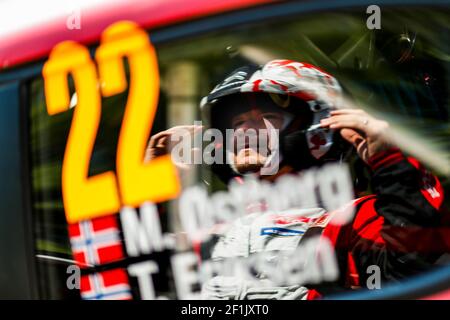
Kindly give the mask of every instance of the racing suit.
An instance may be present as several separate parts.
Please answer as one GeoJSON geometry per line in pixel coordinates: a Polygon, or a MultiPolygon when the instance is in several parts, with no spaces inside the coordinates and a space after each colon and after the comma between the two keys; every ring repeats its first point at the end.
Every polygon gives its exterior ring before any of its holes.
{"type": "Polygon", "coordinates": [[[374,194],[357,199],[351,203],[355,213],[353,219],[347,224],[332,224],[334,213],[328,213],[322,208],[295,209],[276,213],[271,212],[249,214],[235,221],[226,233],[219,236],[213,246],[211,259],[218,260],[234,257],[248,257],[252,254],[260,252],[273,252],[276,260],[276,252],[293,250],[311,234],[315,234],[327,240],[333,247],[339,271],[338,280],[317,285],[304,283],[300,285],[276,286],[263,277],[258,281],[243,281],[234,277],[218,275],[203,285],[203,297],[207,299],[314,299],[325,295],[365,286],[370,275],[367,271],[370,265],[379,266],[381,282],[396,281],[431,268],[438,258],[450,250],[449,215],[443,211],[443,190],[438,179],[425,170],[417,160],[405,156],[395,147],[375,155],[368,160],[372,177],[371,181],[374,194]]]}

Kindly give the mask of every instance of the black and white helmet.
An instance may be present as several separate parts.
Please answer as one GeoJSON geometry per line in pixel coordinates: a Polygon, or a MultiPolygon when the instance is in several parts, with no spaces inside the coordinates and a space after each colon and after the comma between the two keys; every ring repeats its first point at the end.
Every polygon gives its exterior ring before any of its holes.
{"type": "Polygon", "coordinates": [[[332,160],[338,157],[336,143],[340,136],[333,131],[320,127],[320,120],[329,116],[331,110],[339,108],[342,101],[342,88],[336,79],[331,75],[310,64],[288,60],[273,60],[262,66],[254,65],[247,65],[235,70],[213,89],[201,102],[202,112],[206,118],[210,119],[211,127],[224,129],[223,120],[236,104],[232,100],[245,95],[252,95],[279,107],[287,113],[294,115],[291,120],[280,132],[280,144],[284,162],[289,164],[297,169],[302,169],[319,163],[325,160],[332,160]],[[291,126],[297,116],[306,119],[301,128],[291,126]]]}

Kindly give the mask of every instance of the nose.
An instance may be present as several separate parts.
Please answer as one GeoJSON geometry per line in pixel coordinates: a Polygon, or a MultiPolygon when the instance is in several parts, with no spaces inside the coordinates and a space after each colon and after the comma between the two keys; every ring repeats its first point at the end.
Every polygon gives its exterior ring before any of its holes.
{"type": "Polygon", "coordinates": [[[265,128],[264,117],[263,119],[262,113],[258,110],[253,110],[249,112],[248,112],[247,116],[242,122],[236,129],[243,129],[241,130],[246,131],[249,129],[261,129],[265,128]]]}

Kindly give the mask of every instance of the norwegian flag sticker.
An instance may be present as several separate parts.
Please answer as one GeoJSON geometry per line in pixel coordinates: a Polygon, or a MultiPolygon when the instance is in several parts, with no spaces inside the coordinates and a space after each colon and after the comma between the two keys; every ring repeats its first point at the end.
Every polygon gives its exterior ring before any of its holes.
{"type": "Polygon", "coordinates": [[[85,268],[90,266],[94,266],[121,260],[124,256],[123,252],[118,224],[115,216],[108,216],[82,221],[78,223],[69,225],[69,235],[74,259],[81,268],[85,268]]]}
{"type": "Polygon", "coordinates": [[[82,299],[87,300],[131,300],[132,298],[131,290],[129,285],[127,273],[124,269],[115,269],[106,271],[88,275],[81,276],[80,289],[82,299]]]}

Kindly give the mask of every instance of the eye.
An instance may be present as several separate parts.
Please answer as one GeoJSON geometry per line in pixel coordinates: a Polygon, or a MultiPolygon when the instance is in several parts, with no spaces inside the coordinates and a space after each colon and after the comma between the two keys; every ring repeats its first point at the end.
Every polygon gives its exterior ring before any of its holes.
{"type": "Polygon", "coordinates": [[[244,120],[242,119],[235,119],[237,120],[233,120],[232,123],[232,127],[235,128],[236,128],[244,124],[244,120]]]}
{"type": "Polygon", "coordinates": [[[275,113],[265,113],[262,115],[265,119],[270,120],[279,120],[281,118],[279,114],[275,113]]]}

